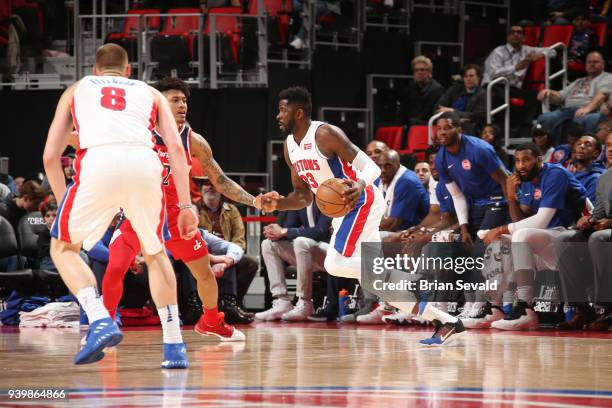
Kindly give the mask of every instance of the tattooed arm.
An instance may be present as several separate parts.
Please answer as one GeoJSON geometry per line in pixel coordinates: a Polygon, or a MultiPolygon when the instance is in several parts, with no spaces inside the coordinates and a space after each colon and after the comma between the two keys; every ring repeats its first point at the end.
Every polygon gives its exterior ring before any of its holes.
{"type": "Polygon", "coordinates": [[[236,202],[250,206],[254,206],[254,197],[243,189],[243,188],[228,177],[225,174],[213,157],[211,148],[207,141],[199,134],[191,131],[191,152],[200,162],[206,174],[217,191],[236,202]]]}

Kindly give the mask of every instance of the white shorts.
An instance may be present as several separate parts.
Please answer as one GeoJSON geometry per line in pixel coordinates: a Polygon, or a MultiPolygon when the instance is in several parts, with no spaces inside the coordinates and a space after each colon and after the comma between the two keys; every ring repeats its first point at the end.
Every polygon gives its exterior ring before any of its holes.
{"type": "Polygon", "coordinates": [[[122,145],[120,146],[101,146],[79,151],[74,163],[75,175],[62,200],[50,234],[55,238],[70,243],[84,243],[90,247],[101,239],[116,214],[122,209],[130,221],[140,240],[146,253],[152,255],[160,252],[163,248],[163,226],[165,217],[164,196],[162,181],[163,167],[156,153],[150,147],[122,145]]]}

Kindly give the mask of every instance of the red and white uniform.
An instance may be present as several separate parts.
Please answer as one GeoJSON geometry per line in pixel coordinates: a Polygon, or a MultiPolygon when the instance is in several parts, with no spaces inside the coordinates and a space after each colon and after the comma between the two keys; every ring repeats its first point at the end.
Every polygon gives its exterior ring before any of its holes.
{"type": "MultiPolygon", "coordinates": [[[[385,210],[385,205],[382,194],[376,186],[368,185],[352,210],[343,217],[334,218],[332,224],[334,231],[329,245],[344,257],[359,256],[361,242],[380,242],[379,225],[385,210]]],[[[308,184],[315,195],[319,185],[331,178],[350,179],[355,180],[359,179],[359,172],[346,162],[336,155],[327,158],[319,151],[315,137],[317,129],[325,123],[316,121],[312,121],[306,135],[298,145],[295,141],[293,135],[289,135],[286,140],[289,157],[293,167],[302,180],[308,184]]]]}
{"type": "MultiPolygon", "coordinates": [[[[171,173],[170,163],[166,147],[156,130],[153,130],[153,139],[155,143],[155,150],[164,168],[163,187],[165,191],[168,228],[170,235],[170,239],[166,241],[166,247],[175,259],[179,259],[185,262],[193,261],[208,255],[208,250],[199,230],[192,239],[188,240],[181,239],[178,227],[179,204],[179,200],[172,174],[171,173]]],[[[190,142],[192,130],[188,125],[184,125],[179,131],[188,164],[191,169],[192,159],[190,142]]]]}
{"type": "Polygon", "coordinates": [[[72,115],[79,137],[79,150],[74,164],[75,176],[60,204],[57,217],[52,228],[52,236],[66,242],[94,244],[102,237],[112,219],[122,207],[141,241],[147,254],[156,254],[162,250],[162,229],[165,216],[163,199],[164,193],[161,186],[163,167],[152,148],[153,144],[151,134],[157,115],[157,108],[151,89],[143,82],[120,77],[100,76],[85,76],[76,86],[72,103],[72,115]]]}

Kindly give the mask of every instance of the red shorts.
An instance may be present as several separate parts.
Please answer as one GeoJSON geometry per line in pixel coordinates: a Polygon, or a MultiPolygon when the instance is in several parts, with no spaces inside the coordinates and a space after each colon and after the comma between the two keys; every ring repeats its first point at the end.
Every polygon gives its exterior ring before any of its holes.
{"type": "Polygon", "coordinates": [[[188,240],[184,240],[179,237],[177,238],[172,238],[165,243],[165,247],[169,250],[174,259],[180,260],[186,263],[200,259],[208,254],[208,249],[199,231],[198,231],[194,237],[188,240]]]}

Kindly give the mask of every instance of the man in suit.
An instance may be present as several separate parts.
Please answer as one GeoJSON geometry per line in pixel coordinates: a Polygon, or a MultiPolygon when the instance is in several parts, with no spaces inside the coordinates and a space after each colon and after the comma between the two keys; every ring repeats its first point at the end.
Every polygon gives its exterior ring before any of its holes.
{"type": "Polygon", "coordinates": [[[331,218],[321,214],[314,202],[302,210],[287,211],[287,216],[282,225],[276,224],[270,224],[264,228],[264,234],[266,238],[262,243],[262,256],[266,266],[270,283],[270,289],[274,298],[272,308],[256,314],[255,319],[260,320],[271,321],[281,319],[285,321],[304,321],[315,312],[312,301],[312,272],[324,270],[324,262],[330,237],[331,218]],[[288,296],[285,278],[285,262],[297,267],[297,282],[296,295],[300,298],[294,308],[288,296]]]}

